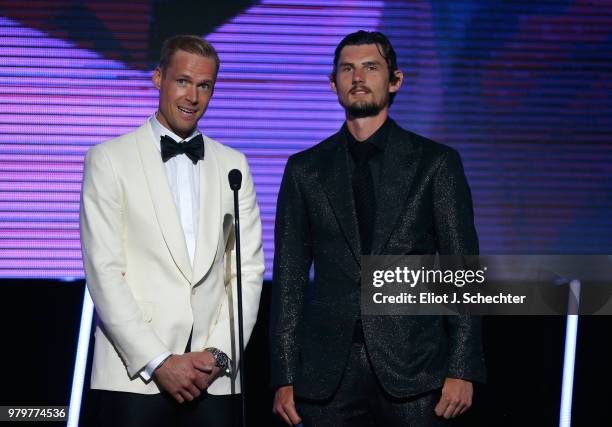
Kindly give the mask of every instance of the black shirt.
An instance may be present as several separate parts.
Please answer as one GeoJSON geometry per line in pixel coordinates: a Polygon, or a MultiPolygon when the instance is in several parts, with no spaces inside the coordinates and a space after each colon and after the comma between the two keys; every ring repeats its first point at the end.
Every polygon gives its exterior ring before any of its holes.
{"type": "Polygon", "coordinates": [[[367,139],[361,142],[357,141],[347,128],[346,121],[341,131],[344,133],[349,153],[349,168],[352,178],[356,165],[355,156],[353,147],[358,144],[373,144],[376,148],[377,153],[370,158],[368,162],[371,171],[374,187],[374,196],[377,201],[379,192],[378,185],[380,181],[381,172],[382,156],[387,140],[392,121],[389,116],[384,123],[367,139]]]}

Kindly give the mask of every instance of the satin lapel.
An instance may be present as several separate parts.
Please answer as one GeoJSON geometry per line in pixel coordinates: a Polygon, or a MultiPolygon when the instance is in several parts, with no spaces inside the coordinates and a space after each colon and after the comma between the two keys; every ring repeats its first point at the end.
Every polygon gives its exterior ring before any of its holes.
{"type": "Polygon", "coordinates": [[[399,216],[407,214],[401,210],[405,207],[408,195],[418,168],[422,152],[421,146],[415,144],[408,133],[404,131],[395,124],[390,130],[386,147],[384,151],[381,172],[382,173],[379,185],[379,194],[377,203],[372,250],[372,254],[380,254],[384,247],[397,223],[399,216]]]}
{"type": "MultiPolygon", "coordinates": [[[[205,152],[204,159],[199,162],[200,187],[199,204],[199,221],[198,225],[196,246],[194,258],[194,270],[192,284],[198,283],[206,274],[209,270],[214,260],[217,250],[219,239],[221,223],[221,210],[222,206],[221,191],[221,186],[223,183],[220,178],[220,174],[219,167],[213,147],[205,136],[205,152]]],[[[229,186],[227,182],[224,183],[229,186]]]]}
{"type": "Polygon", "coordinates": [[[348,154],[343,134],[339,133],[336,140],[327,152],[322,155],[319,161],[321,168],[319,175],[319,179],[333,210],[337,220],[357,263],[360,264],[360,254],[361,252],[358,227],[352,193],[352,188],[349,171],[348,154]]]}
{"type": "Polygon", "coordinates": [[[164,239],[174,261],[186,279],[190,281],[192,277],[192,270],[183,231],[168,181],[166,171],[159,152],[154,143],[154,135],[148,122],[139,128],[136,134],[137,142],[147,183],[150,196],[153,202],[155,213],[164,239]]]}

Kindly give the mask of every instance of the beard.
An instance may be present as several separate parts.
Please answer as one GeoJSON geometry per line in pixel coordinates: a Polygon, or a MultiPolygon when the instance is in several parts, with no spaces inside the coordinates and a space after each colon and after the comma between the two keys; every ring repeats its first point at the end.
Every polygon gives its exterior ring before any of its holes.
{"type": "Polygon", "coordinates": [[[389,101],[389,97],[388,96],[379,103],[360,101],[354,102],[350,104],[344,103],[341,100],[340,103],[350,117],[357,118],[363,118],[368,117],[375,116],[388,105],[389,101]]]}
{"type": "Polygon", "coordinates": [[[358,102],[344,107],[346,111],[347,111],[348,115],[354,118],[363,118],[368,117],[375,116],[382,110],[384,106],[374,103],[368,103],[358,102]]]}

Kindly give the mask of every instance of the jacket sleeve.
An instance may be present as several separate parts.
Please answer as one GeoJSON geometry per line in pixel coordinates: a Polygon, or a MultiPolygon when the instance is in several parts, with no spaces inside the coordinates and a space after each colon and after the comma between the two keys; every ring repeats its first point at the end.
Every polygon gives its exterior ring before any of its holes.
{"type": "Polygon", "coordinates": [[[312,246],[310,236],[307,206],[299,185],[299,169],[294,166],[293,158],[290,158],[286,166],[279,193],[276,212],[275,233],[275,248],[270,323],[271,384],[274,388],[293,383],[300,350],[299,345],[299,332],[306,288],[309,280],[309,272],[312,261],[312,246]]]}
{"type": "MultiPolygon", "coordinates": [[[[438,241],[438,252],[442,255],[478,255],[479,251],[478,239],[475,227],[471,192],[464,171],[460,156],[455,150],[450,149],[444,153],[436,172],[433,185],[435,230],[438,241]]],[[[447,320],[449,339],[449,356],[447,376],[474,381],[484,382],[486,377],[484,359],[482,347],[482,338],[481,317],[465,314],[447,316],[447,320]]]]}
{"type": "Polygon", "coordinates": [[[102,145],[89,150],[85,160],[80,212],[80,228],[82,252],[88,287],[103,327],[125,364],[130,377],[134,377],[148,362],[168,349],[157,336],[149,323],[143,319],[143,315],[125,278],[126,266],[123,242],[123,231],[122,194],[111,162],[102,145]]]}

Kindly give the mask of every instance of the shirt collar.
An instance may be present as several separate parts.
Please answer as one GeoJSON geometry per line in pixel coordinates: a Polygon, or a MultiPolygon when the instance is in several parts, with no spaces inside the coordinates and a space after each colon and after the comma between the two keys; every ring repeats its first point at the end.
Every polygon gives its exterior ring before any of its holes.
{"type": "Polygon", "coordinates": [[[345,122],[343,126],[343,131],[346,137],[347,142],[349,147],[354,144],[371,143],[375,145],[378,150],[383,151],[386,144],[391,126],[393,122],[388,116],[385,121],[370,137],[365,140],[361,142],[357,141],[354,137],[350,132],[345,122]]]}
{"type": "Polygon", "coordinates": [[[154,141],[159,152],[161,152],[160,140],[162,136],[166,136],[170,137],[177,142],[188,141],[196,136],[200,134],[199,130],[196,128],[188,137],[184,139],[177,135],[173,132],[160,123],[157,117],[157,112],[150,117],[149,121],[151,125],[154,137],[154,141]]]}

